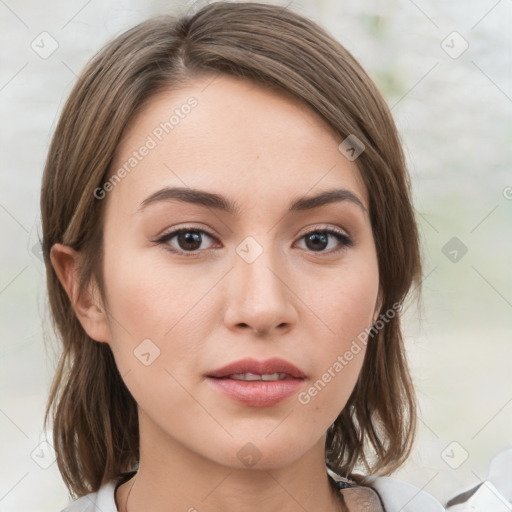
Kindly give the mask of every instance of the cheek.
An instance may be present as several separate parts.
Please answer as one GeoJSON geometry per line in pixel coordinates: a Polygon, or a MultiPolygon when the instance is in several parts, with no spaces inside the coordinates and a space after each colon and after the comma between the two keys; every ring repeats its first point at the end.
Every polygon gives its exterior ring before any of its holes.
{"type": "MultiPolygon", "coordinates": [[[[105,266],[106,284],[111,313],[125,329],[134,335],[148,337],[153,336],[161,338],[191,307],[201,295],[203,278],[196,276],[192,287],[191,282],[192,274],[173,267],[165,263],[165,258],[149,258],[159,248],[148,248],[142,251],[127,248],[123,252],[123,257],[119,259],[109,256],[105,258],[105,266]]],[[[119,331],[120,325],[114,325],[119,331]]]]}
{"type": "Polygon", "coordinates": [[[169,305],[164,296],[164,288],[168,294],[175,297],[180,284],[176,279],[170,280],[135,251],[118,244],[115,251],[106,251],[104,263],[105,284],[108,301],[109,322],[112,335],[111,347],[118,367],[122,375],[134,369],[138,371],[148,357],[141,355],[149,353],[151,361],[161,356],[162,345],[161,341],[162,333],[170,329],[175,322],[175,308],[169,305]],[[118,259],[117,254],[123,254],[118,259]]]}
{"type": "Polygon", "coordinates": [[[342,348],[360,333],[372,325],[379,289],[379,277],[377,259],[372,255],[365,258],[355,254],[342,263],[338,271],[332,271],[329,276],[317,280],[317,286],[308,280],[307,287],[304,292],[309,294],[309,300],[318,314],[319,319],[329,328],[327,332],[331,334],[329,346],[334,346],[342,348]]]}
{"type": "Polygon", "coordinates": [[[117,366],[127,387],[142,410],[151,409],[170,425],[177,421],[170,412],[185,407],[193,411],[197,405],[183,389],[180,384],[202,350],[202,340],[207,339],[207,333],[199,332],[203,327],[198,318],[205,316],[204,305],[197,300],[205,294],[199,282],[190,287],[190,274],[172,271],[136,252],[130,254],[126,249],[124,258],[119,261],[110,257],[105,257],[105,283],[108,294],[111,330],[113,335],[111,346],[117,366]]]}
{"type": "MultiPolygon", "coordinates": [[[[132,370],[141,371],[146,358],[155,362],[151,364],[151,371],[168,369],[169,371],[181,373],[184,367],[192,366],[203,348],[203,344],[209,335],[207,319],[212,317],[210,292],[217,276],[200,275],[191,264],[182,269],[170,266],[164,254],[155,259],[156,247],[140,251],[127,249],[118,251],[124,255],[119,261],[113,253],[105,255],[105,284],[109,303],[110,323],[112,335],[111,347],[120,371],[123,375],[132,370]]],[[[142,370],[145,376],[149,371],[149,367],[142,370]]]]}
{"type": "Polygon", "coordinates": [[[325,281],[323,288],[317,289],[317,293],[308,297],[322,324],[321,328],[322,336],[311,334],[311,339],[317,339],[316,348],[311,355],[316,362],[314,376],[305,392],[298,397],[300,403],[307,405],[316,413],[323,409],[329,415],[331,423],[343,408],[353,389],[360,373],[366,351],[367,332],[372,325],[379,286],[377,261],[373,258],[362,261],[357,265],[347,265],[337,273],[333,273],[332,279],[325,281]]]}

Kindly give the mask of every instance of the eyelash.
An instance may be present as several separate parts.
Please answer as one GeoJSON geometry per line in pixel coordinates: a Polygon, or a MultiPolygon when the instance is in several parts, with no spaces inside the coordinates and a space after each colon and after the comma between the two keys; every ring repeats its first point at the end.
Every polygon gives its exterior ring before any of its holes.
{"type": "MultiPolygon", "coordinates": [[[[190,251],[184,251],[172,248],[166,243],[175,237],[183,233],[192,232],[206,235],[214,240],[218,239],[205,230],[193,227],[183,227],[165,234],[154,242],[157,244],[166,245],[165,249],[173,253],[185,256],[186,257],[194,257],[199,254],[200,250],[190,251]]],[[[309,251],[315,254],[335,254],[345,250],[354,245],[352,240],[347,235],[340,231],[330,228],[317,228],[302,235],[299,239],[300,240],[314,233],[320,233],[334,236],[342,245],[338,249],[327,251],[309,251]]]]}

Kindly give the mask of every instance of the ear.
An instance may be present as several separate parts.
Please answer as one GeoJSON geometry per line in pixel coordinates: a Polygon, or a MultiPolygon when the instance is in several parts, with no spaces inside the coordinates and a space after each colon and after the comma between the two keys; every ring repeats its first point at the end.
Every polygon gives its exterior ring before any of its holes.
{"type": "Polygon", "coordinates": [[[50,254],[50,258],[54,269],[71,302],[73,308],[83,328],[92,339],[101,342],[108,342],[112,339],[106,315],[96,283],[93,278],[84,288],[80,289],[79,284],[79,267],[81,258],[81,254],[70,247],[62,244],[54,244],[51,249],[50,254]]]}

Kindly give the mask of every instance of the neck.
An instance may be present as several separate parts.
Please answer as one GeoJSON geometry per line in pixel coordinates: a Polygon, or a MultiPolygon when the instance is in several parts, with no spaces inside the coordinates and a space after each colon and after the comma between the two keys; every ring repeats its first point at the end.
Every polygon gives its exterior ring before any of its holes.
{"type": "Polygon", "coordinates": [[[252,468],[242,469],[227,466],[205,458],[165,435],[157,435],[153,432],[148,436],[148,425],[140,424],[141,437],[139,469],[136,476],[118,488],[117,499],[120,512],[138,512],[145,510],[160,512],[171,510],[181,510],[189,512],[233,512],[259,512],[263,509],[269,512],[303,512],[307,510],[319,510],[336,512],[340,510],[340,499],[329,483],[325,465],[325,435],[301,457],[285,467],[252,468]],[[127,508],[125,503],[128,496],[127,508]]]}

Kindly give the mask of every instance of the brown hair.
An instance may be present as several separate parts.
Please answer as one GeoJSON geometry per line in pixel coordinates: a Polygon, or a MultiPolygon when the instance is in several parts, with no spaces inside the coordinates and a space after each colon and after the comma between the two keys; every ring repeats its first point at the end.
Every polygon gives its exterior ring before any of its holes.
{"type": "Polygon", "coordinates": [[[401,305],[413,282],[418,282],[420,274],[419,240],[410,197],[410,184],[398,135],[389,110],[375,85],[353,56],[317,24],[284,7],[255,3],[218,2],[208,5],[192,16],[177,17],[159,16],[137,25],[109,42],[84,68],[63,109],[48,154],[42,182],[41,203],[43,234],[43,249],[52,319],[62,338],[63,350],[49,396],[44,425],[53,419],[53,436],[59,469],[70,492],[78,497],[97,490],[101,484],[135,468],[139,455],[137,405],[119,374],[109,344],[92,341],[81,325],[50,261],[50,249],[59,242],[81,252],[83,265],[79,267],[80,287],[95,279],[104,298],[102,269],[103,221],[105,202],[97,200],[93,191],[104,183],[124,131],[136,112],[160,90],[179,87],[203,73],[226,73],[289,92],[322,116],[341,137],[355,135],[366,147],[356,161],[369,195],[369,209],[378,258],[382,299],[381,311],[397,311],[380,329],[371,330],[362,371],[347,404],[326,435],[326,463],[338,474],[355,477],[353,470],[360,464],[370,473],[388,474],[401,465],[410,451],[416,427],[415,398],[403,346],[397,303],[401,305]]]}

